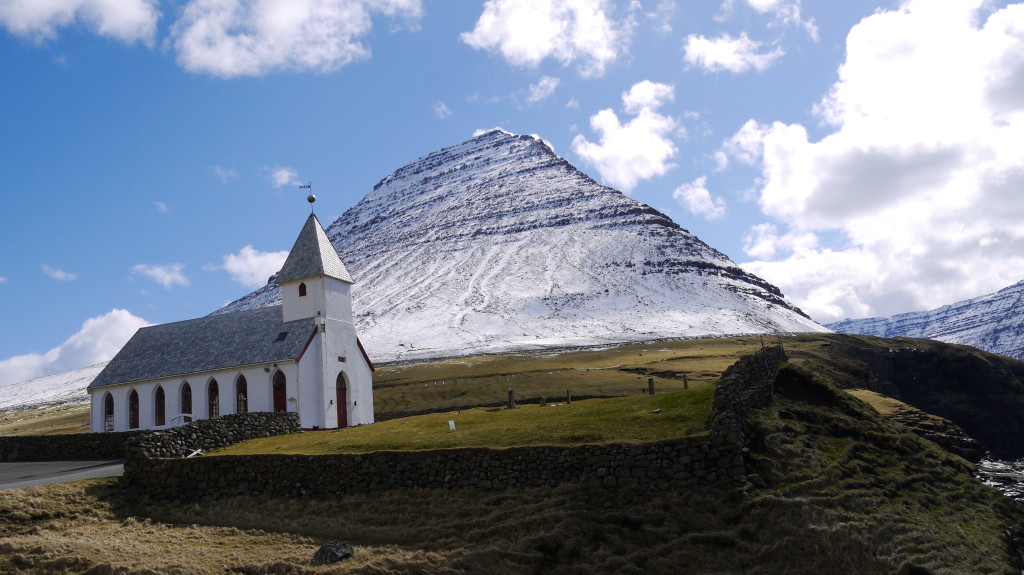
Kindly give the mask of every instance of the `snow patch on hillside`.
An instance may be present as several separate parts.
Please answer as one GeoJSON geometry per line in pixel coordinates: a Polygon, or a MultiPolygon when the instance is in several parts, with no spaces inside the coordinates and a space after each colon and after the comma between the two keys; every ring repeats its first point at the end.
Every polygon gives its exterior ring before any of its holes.
{"type": "Polygon", "coordinates": [[[89,400],[86,388],[109,362],[104,362],[71,371],[13,384],[0,389],[0,411],[18,411],[26,409],[87,404],[89,400]]]}

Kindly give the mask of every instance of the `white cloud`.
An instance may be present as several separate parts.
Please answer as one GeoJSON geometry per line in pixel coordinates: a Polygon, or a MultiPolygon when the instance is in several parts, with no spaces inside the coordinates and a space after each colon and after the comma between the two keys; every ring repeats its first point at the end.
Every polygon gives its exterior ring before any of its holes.
{"type": "Polygon", "coordinates": [[[57,29],[79,23],[86,26],[99,35],[111,37],[127,43],[139,41],[152,46],[156,30],[156,24],[161,15],[158,9],[156,0],[2,0],[0,4],[0,23],[14,34],[40,41],[56,38],[57,29]]]}
{"type": "Polygon", "coordinates": [[[663,33],[670,33],[673,31],[671,22],[676,9],[676,2],[673,0],[661,0],[656,6],[654,10],[646,13],[646,17],[652,22],[655,31],[663,33]]]}
{"type": "Polygon", "coordinates": [[[756,165],[761,159],[763,155],[763,140],[769,128],[754,120],[748,120],[735,134],[723,142],[715,156],[718,165],[716,171],[724,170],[732,159],[749,166],[756,165]]]}
{"type": "Polygon", "coordinates": [[[286,186],[292,186],[301,184],[296,171],[290,167],[276,167],[272,168],[263,168],[264,171],[269,171],[269,177],[275,188],[280,188],[286,186]]]}
{"type": "Polygon", "coordinates": [[[231,180],[236,179],[238,175],[236,170],[224,168],[216,164],[212,169],[214,176],[223,183],[227,183],[231,180]]]}
{"type": "Polygon", "coordinates": [[[288,251],[268,252],[262,252],[255,249],[250,245],[246,245],[236,254],[228,254],[223,256],[223,268],[231,275],[232,279],[248,287],[261,287],[267,284],[268,278],[279,271],[288,255],[288,251]]]}
{"type": "Polygon", "coordinates": [[[42,354],[33,353],[16,356],[0,361],[0,387],[19,382],[76,369],[111,359],[139,328],[151,325],[143,319],[135,316],[126,310],[114,309],[106,314],[86,320],[79,331],[66,340],[63,344],[42,354]]]}
{"type": "Polygon", "coordinates": [[[706,177],[702,176],[690,183],[679,186],[673,193],[673,197],[692,214],[710,220],[718,219],[726,214],[726,207],[725,200],[720,197],[713,197],[706,187],[706,177]]]}
{"type": "Polygon", "coordinates": [[[581,106],[579,102],[576,98],[572,98],[566,103],[565,108],[568,109],[577,109],[581,106]]]}
{"type": "Polygon", "coordinates": [[[684,60],[689,66],[700,67],[709,72],[727,71],[738,74],[751,70],[762,71],[769,67],[785,53],[780,46],[768,52],[758,52],[762,44],[752,40],[743,32],[739,37],[733,39],[728,33],[714,39],[709,39],[702,35],[689,35],[684,46],[684,60]]]}
{"type": "Polygon", "coordinates": [[[183,274],[184,264],[178,263],[173,264],[159,265],[150,265],[140,264],[133,267],[133,274],[147,277],[155,281],[159,284],[168,289],[176,285],[186,286],[189,285],[189,279],[183,274]]]}
{"type": "Polygon", "coordinates": [[[547,76],[543,76],[537,84],[531,84],[529,87],[529,94],[527,98],[528,102],[539,102],[553,95],[560,82],[558,78],[547,76]]]}
{"type": "Polygon", "coordinates": [[[172,28],[171,33],[179,64],[191,72],[211,74],[219,77],[260,76],[281,71],[300,71],[331,72],[351,62],[368,58],[371,52],[362,42],[372,29],[372,15],[380,14],[414,23],[422,16],[421,0],[191,0],[185,7],[181,18],[172,28]]]}
{"type": "Polygon", "coordinates": [[[431,110],[438,119],[446,119],[454,114],[446,104],[442,101],[437,101],[431,106],[431,110]]]}
{"type": "MultiPolygon", "coordinates": [[[[804,19],[801,14],[800,0],[745,0],[746,4],[755,11],[762,14],[772,14],[775,19],[775,23],[781,25],[797,25],[803,27],[811,38],[816,42],[820,36],[813,18],[809,19],[804,19]]],[[[733,11],[736,0],[724,0],[721,13],[716,19],[723,20],[729,17],[733,11]]]]}
{"type": "Polygon", "coordinates": [[[601,0],[488,0],[473,30],[462,34],[461,40],[473,48],[499,52],[510,64],[527,67],[536,67],[545,59],[552,58],[566,65],[579,61],[582,76],[602,76],[605,68],[627,49],[630,25],[626,22],[615,22],[606,9],[607,3],[601,0]]]}
{"type": "Polygon", "coordinates": [[[785,230],[778,238],[805,238],[800,245],[775,242],[774,251],[752,240],[749,254],[760,259],[744,267],[778,285],[807,312],[821,321],[928,309],[1005,287],[1024,277],[1024,202],[1019,201],[1024,180],[1024,60],[1024,5],[1018,4],[987,14],[984,0],[948,3],[912,0],[891,11],[881,11],[861,21],[847,36],[846,62],[839,68],[839,79],[816,109],[834,130],[818,141],[812,141],[803,125],[778,123],[757,128],[763,148],[759,201],[763,213],[785,230]]]}
{"type": "Polygon", "coordinates": [[[64,271],[44,264],[41,268],[45,275],[46,275],[52,279],[59,281],[73,281],[77,278],[77,274],[64,271]]]}
{"type": "Polygon", "coordinates": [[[0,284],[8,283],[6,282],[8,281],[5,277],[1,276],[0,277],[0,284]]]}
{"type": "Polygon", "coordinates": [[[159,213],[167,213],[171,210],[170,209],[167,205],[162,202],[154,202],[154,205],[159,213]]]}
{"type": "Polygon", "coordinates": [[[678,150],[670,137],[681,129],[675,119],[657,113],[657,108],[674,100],[674,88],[669,85],[655,83],[646,80],[633,86],[630,91],[622,94],[625,111],[636,116],[623,125],[612,109],[602,110],[590,118],[591,128],[600,135],[600,143],[589,142],[581,133],[574,138],[572,143],[573,151],[587,163],[594,166],[606,183],[628,193],[642,180],[662,175],[675,165],[670,162],[678,150]]]}

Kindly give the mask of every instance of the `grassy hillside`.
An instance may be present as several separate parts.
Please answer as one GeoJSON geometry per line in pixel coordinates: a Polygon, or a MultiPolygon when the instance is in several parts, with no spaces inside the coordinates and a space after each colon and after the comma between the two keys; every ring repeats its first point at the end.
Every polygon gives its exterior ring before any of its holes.
{"type": "Polygon", "coordinates": [[[1017,504],[972,479],[968,463],[907,432],[862,402],[799,367],[784,369],[774,405],[751,414],[752,459],[758,471],[746,488],[647,494],[576,486],[495,492],[417,490],[320,499],[247,497],[185,505],[130,501],[108,481],[0,492],[0,573],[234,573],[249,574],[402,573],[539,574],[616,573],[717,574],[1008,573],[1013,570],[1002,530],[1024,526],[1024,513],[1017,504]],[[357,546],[354,560],[331,567],[310,567],[308,563],[319,541],[343,539],[357,546]]]}
{"type": "Polygon", "coordinates": [[[89,405],[76,405],[53,408],[36,409],[13,412],[0,412],[0,435],[47,435],[89,432],[89,405]]]}

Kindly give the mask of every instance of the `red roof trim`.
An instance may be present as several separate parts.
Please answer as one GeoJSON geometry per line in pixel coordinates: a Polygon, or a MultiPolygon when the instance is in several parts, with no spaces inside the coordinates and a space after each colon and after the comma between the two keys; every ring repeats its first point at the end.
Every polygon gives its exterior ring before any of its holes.
{"type": "Polygon", "coordinates": [[[372,372],[375,372],[375,367],[369,357],[360,341],[357,337],[357,344],[361,352],[364,359],[372,372]]]}
{"type": "Polygon", "coordinates": [[[308,349],[317,333],[317,329],[315,326],[314,329],[302,350],[296,359],[296,362],[300,361],[307,349],[308,349]]]}

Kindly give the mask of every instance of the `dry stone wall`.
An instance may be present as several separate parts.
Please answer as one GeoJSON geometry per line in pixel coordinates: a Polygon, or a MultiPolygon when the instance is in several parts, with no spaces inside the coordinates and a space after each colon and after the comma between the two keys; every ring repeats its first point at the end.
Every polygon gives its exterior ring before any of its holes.
{"type": "Polygon", "coordinates": [[[301,430],[297,413],[249,412],[196,421],[190,424],[165,430],[152,430],[36,436],[0,436],[0,461],[80,459],[118,459],[128,457],[185,457],[197,449],[206,451],[253,438],[291,433],[301,430]]]}
{"type": "Polygon", "coordinates": [[[747,410],[765,405],[771,400],[773,378],[785,356],[780,348],[768,348],[738,361],[724,373],[718,387],[706,434],[648,443],[494,449],[471,448],[417,452],[383,452],[321,456],[275,455],[241,456],[213,456],[184,459],[146,456],[162,448],[148,445],[125,464],[125,482],[138,493],[156,499],[181,501],[255,494],[282,496],[327,496],[411,488],[496,490],[573,483],[645,490],[676,489],[699,485],[736,485],[746,483],[745,443],[743,429],[747,410]]]}
{"type": "Polygon", "coordinates": [[[144,431],[125,432],[93,433],[32,436],[0,436],[0,461],[87,459],[118,459],[124,457],[126,442],[148,433],[144,431]]]}

